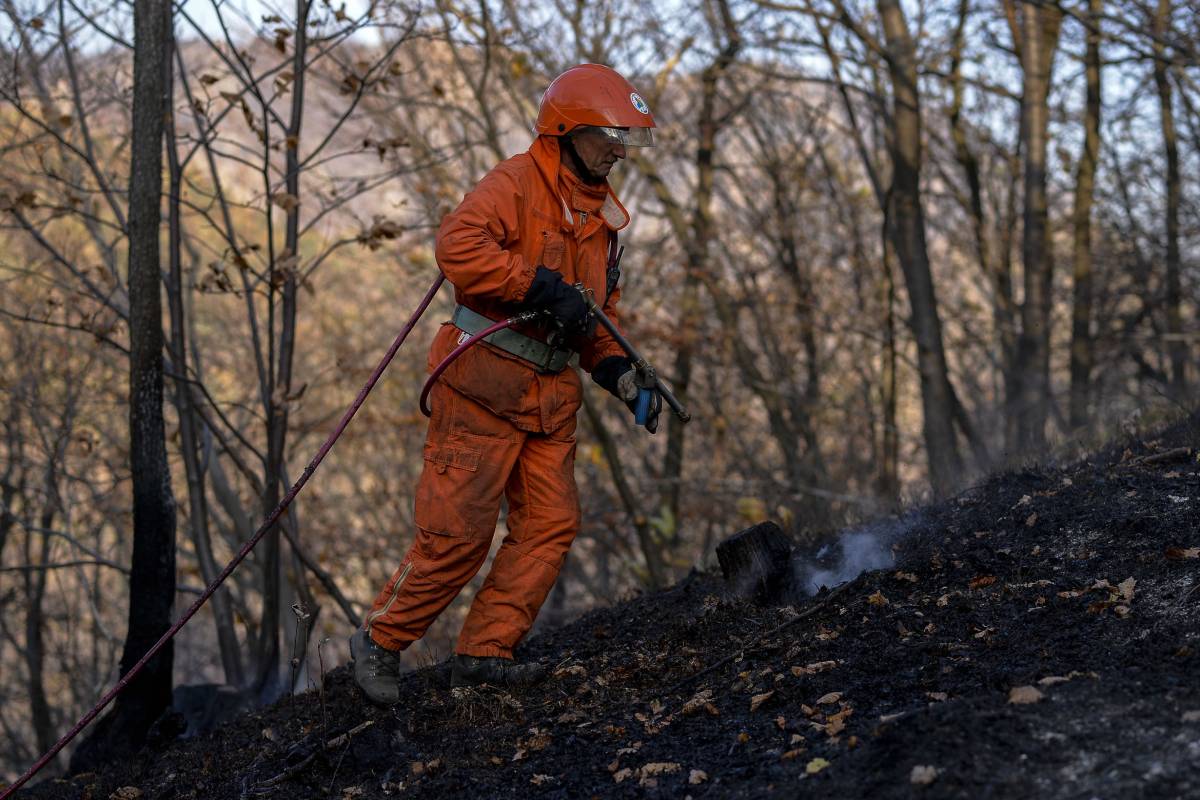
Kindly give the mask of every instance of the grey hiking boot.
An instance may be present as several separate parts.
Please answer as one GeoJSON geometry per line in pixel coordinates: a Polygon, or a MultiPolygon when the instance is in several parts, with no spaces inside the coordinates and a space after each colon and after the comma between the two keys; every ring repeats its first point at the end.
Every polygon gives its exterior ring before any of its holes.
{"type": "Polygon", "coordinates": [[[536,663],[517,663],[512,660],[498,657],[478,657],[458,654],[454,656],[451,673],[451,687],[468,687],[486,684],[501,688],[525,688],[541,682],[547,675],[547,667],[536,663]]]}
{"type": "Polygon", "coordinates": [[[381,705],[394,705],[399,699],[398,679],[400,672],[400,652],[389,650],[375,643],[364,629],[359,628],[350,639],[351,654],[354,664],[354,677],[357,684],[372,702],[381,705]]]}

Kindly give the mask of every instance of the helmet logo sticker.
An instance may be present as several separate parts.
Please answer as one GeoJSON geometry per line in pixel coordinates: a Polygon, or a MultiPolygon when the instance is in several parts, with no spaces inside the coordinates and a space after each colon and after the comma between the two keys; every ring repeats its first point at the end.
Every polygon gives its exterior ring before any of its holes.
{"type": "Polygon", "coordinates": [[[638,93],[634,92],[630,94],[630,99],[636,110],[643,114],[649,114],[650,112],[648,105],[638,93]]]}

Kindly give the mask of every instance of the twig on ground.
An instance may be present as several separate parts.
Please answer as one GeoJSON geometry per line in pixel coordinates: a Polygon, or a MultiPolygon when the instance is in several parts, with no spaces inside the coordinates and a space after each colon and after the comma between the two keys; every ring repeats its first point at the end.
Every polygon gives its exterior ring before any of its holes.
{"type": "Polygon", "coordinates": [[[1190,457],[1192,453],[1192,449],[1188,447],[1178,447],[1155,454],[1134,458],[1127,462],[1126,466],[1144,466],[1185,459],[1190,457]]]}
{"type": "Polygon", "coordinates": [[[680,681],[666,690],[663,694],[673,694],[699,678],[711,673],[741,657],[754,645],[798,622],[811,616],[825,607],[848,587],[850,583],[845,583],[830,591],[823,599],[798,614],[794,617],[768,630],[762,632],[752,637],[748,643],[735,652],[704,669],[680,681]]]}

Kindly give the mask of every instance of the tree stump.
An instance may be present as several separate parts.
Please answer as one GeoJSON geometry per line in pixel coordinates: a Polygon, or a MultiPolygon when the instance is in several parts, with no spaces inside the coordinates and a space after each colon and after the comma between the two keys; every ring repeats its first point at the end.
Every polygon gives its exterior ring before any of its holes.
{"type": "Polygon", "coordinates": [[[740,531],[722,542],[715,548],[726,584],[735,595],[767,604],[781,601],[789,587],[792,579],[791,558],[793,543],[775,522],[768,521],[740,531]]]}

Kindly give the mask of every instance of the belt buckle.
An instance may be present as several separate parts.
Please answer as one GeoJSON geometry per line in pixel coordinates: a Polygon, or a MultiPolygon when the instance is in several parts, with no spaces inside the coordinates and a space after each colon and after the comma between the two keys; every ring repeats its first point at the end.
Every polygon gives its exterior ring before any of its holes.
{"type": "Polygon", "coordinates": [[[538,367],[539,371],[545,373],[552,373],[557,371],[551,368],[555,358],[560,351],[558,346],[561,336],[559,330],[553,330],[547,338],[545,345],[545,360],[538,367]]]}

